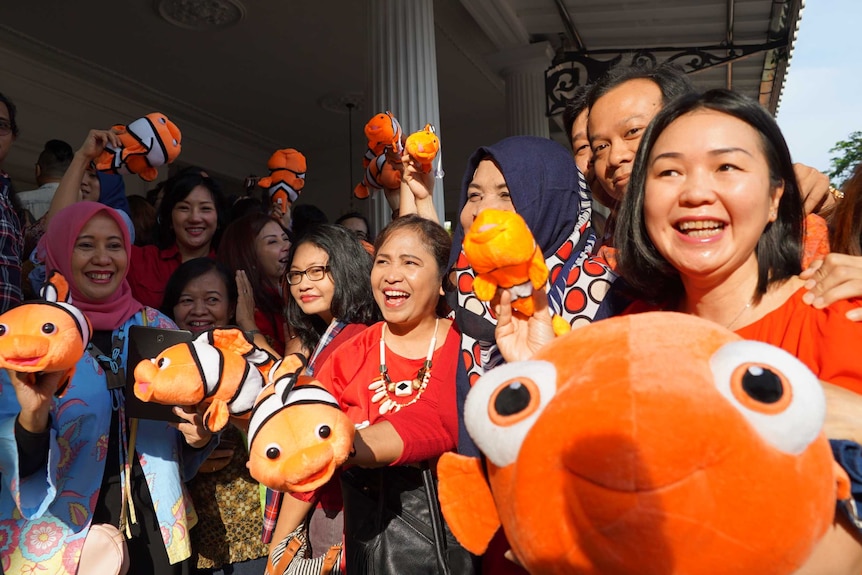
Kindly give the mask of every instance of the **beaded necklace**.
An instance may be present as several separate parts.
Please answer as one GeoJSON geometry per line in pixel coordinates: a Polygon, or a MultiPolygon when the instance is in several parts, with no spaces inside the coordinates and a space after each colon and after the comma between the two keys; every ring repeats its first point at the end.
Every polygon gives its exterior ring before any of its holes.
{"type": "Polygon", "coordinates": [[[372,403],[380,403],[379,414],[384,415],[390,412],[397,412],[401,409],[417,402],[427,387],[431,375],[432,363],[432,357],[436,346],[439,318],[436,318],[434,333],[430,341],[426,358],[414,379],[392,382],[388,373],[385,358],[385,342],[386,324],[384,323],[381,331],[380,344],[380,378],[372,382],[369,386],[369,390],[373,393],[372,398],[372,403]],[[398,401],[396,397],[408,397],[415,393],[414,397],[409,401],[403,403],[398,401]]]}

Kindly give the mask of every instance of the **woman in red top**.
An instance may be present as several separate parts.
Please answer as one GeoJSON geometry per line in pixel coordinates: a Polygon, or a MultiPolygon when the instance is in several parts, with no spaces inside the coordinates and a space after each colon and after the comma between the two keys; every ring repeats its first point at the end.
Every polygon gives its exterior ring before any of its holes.
{"type": "MultiPolygon", "coordinates": [[[[728,91],[717,90],[681,98],[660,111],[644,135],[620,211],[615,242],[618,248],[618,270],[642,301],[629,310],[664,309],[685,312],[709,319],[746,337],[776,345],[797,356],[825,383],[828,398],[827,435],[846,441],[832,441],[837,460],[853,475],[851,468],[858,468],[859,445],[849,440],[858,438],[851,426],[836,432],[836,407],[858,400],[844,390],[862,393],[862,363],[847,350],[858,349],[862,341],[862,326],[847,319],[847,310],[860,304],[852,300],[817,309],[803,302],[804,281],[799,278],[803,231],[803,209],[789,153],[775,120],[753,100],[728,91]]],[[[862,568],[862,536],[846,517],[837,514],[835,525],[818,546],[801,573],[859,573],[862,568]]]]}

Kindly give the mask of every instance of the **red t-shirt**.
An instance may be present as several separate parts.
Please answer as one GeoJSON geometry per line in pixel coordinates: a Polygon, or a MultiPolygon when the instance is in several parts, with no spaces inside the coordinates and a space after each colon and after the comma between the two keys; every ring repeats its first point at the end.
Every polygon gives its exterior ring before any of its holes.
{"type": "Polygon", "coordinates": [[[862,349],[862,323],[853,322],[845,317],[845,312],[862,306],[862,300],[846,300],[837,302],[823,309],[817,309],[801,301],[806,289],[799,289],[781,306],[757,321],[735,331],[745,339],[761,341],[781,348],[798,358],[822,380],[862,394],[862,362],[855,355],[854,351],[862,349]]]}
{"type": "MultiPolygon", "coordinates": [[[[402,439],[404,448],[401,458],[392,465],[416,463],[437,457],[447,451],[454,450],[457,444],[458,423],[456,402],[455,379],[460,336],[453,324],[445,335],[445,343],[433,353],[430,382],[419,400],[397,412],[379,415],[380,403],[372,403],[372,393],[368,388],[369,384],[379,377],[379,343],[383,322],[370,327],[341,345],[320,368],[315,368],[315,376],[339,401],[343,410],[354,423],[389,421],[402,439]]],[[[415,378],[425,359],[404,359],[387,348],[386,363],[392,382],[415,378]]],[[[398,398],[399,402],[406,403],[413,396],[398,398]]]]}
{"type": "MultiPolygon", "coordinates": [[[[782,305],[755,322],[734,331],[744,339],[764,342],[783,349],[804,363],[819,379],[862,394],[862,364],[852,351],[862,349],[862,323],[853,322],[844,316],[847,311],[862,306],[862,300],[855,299],[839,301],[823,309],[817,309],[805,303],[802,298],[807,290],[800,288],[782,305]]],[[[626,309],[625,314],[659,311],[658,307],[638,300],[626,309]]]]}
{"type": "MultiPolygon", "coordinates": [[[[132,247],[127,279],[130,285],[133,297],[142,304],[159,310],[164,298],[165,287],[171,275],[183,263],[176,244],[162,251],[154,245],[140,246],[133,246],[132,247]]],[[[208,258],[215,259],[215,251],[211,249],[208,258]]]]}

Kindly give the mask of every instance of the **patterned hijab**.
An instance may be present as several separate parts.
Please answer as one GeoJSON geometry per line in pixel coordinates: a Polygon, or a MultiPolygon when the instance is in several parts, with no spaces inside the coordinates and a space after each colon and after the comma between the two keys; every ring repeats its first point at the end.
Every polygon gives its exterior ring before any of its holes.
{"type": "MultiPolygon", "coordinates": [[[[591,322],[599,306],[601,298],[614,276],[605,265],[588,260],[597,241],[591,225],[591,199],[585,180],[576,167],[569,151],[552,140],[529,136],[517,136],[505,139],[491,146],[479,148],[470,159],[462,184],[459,207],[466,206],[468,188],[479,162],[485,159],[492,159],[503,174],[515,209],[526,221],[543,253],[550,272],[548,295],[551,309],[573,325],[591,322]]],[[[474,273],[467,263],[462,248],[464,232],[459,220],[454,234],[450,268],[456,272],[456,294],[455,317],[462,334],[462,358],[473,365],[465,365],[471,383],[486,370],[502,361],[494,343],[495,318],[488,303],[479,301],[472,292],[474,273]]]]}

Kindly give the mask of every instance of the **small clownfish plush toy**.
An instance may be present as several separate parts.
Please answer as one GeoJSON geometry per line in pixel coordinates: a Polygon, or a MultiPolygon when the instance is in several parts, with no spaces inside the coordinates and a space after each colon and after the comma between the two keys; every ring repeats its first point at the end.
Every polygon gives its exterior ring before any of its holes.
{"type": "Polygon", "coordinates": [[[92,332],[91,324],[84,314],[73,305],[67,281],[58,271],[52,271],[41,290],[42,300],[27,302],[0,315],[0,367],[27,374],[26,378],[31,384],[35,382],[35,374],[42,372],[66,372],[56,391],[56,396],[62,396],[75,371],[75,366],[86,351],[92,332]]]}
{"type": "MultiPolygon", "coordinates": [[[[488,302],[492,300],[498,287],[509,290],[512,296],[512,308],[526,316],[532,316],[534,312],[532,290],[544,289],[549,273],[542,252],[523,218],[515,212],[492,209],[486,209],[479,213],[464,237],[463,250],[470,265],[476,273],[473,283],[473,289],[478,299],[488,302]]],[[[552,320],[554,332],[558,335],[570,331],[570,326],[561,316],[555,315],[552,320]]]]}
{"type": "Polygon", "coordinates": [[[257,185],[267,190],[269,195],[271,207],[276,209],[282,214],[288,213],[290,207],[298,198],[305,185],[307,162],[305,156],[294,148],[279,149],[271,156],[267,164],[271,175],[259,179],[257,185]]]}
{"type": "Polygon", "coordinates": [[[248,418],[256,400],[265,384],[264,374],[276,361],[270,354],[254,345],[241,329],[235,328],[214,328],[197,336],[193,341],[174,345],[166,349],[155,358],[142,360],[134,369],[135,386],[134,393],[140,400],[168,405],[185,406],[195,406],[201,404],[208,406],[202,418],[204,425],[210,432],[219,432],[228,422],[230,416],[248,418]]]}
{"type": "Polygon", "coordinates": [[[401,174],[386,161],[386,151],[389,147],[400,155],[403,150],[402,137],[402,129],[398,121],[390,111],[375,115],[365,126],[364,131],[369,145],[363,157],[363,165],[365,172],[363,179],[354,189],[354,196],[360,199],[369,198],[371,189],[386,190],[394,190],[400,186],[401,174]]]}
{"type": "Polygon", "coordinates": [[[181,133],[178,127],[163,114],[155,112],[138,119],[127,125],[116,125],[112,128],[121,140],[121,146],[117,148],[107,144],[101,155],[94,160],[95,168],[100,171],[118,174],[136,174],[146,181],[154,181],[158,176],[158,167],[171,163],[179,156],[181,149],[181,133]]]}
{"type": "Polygon", "coordinates": [[[441,509],[454,535],[471,553],[482,554],[501,524],[517,560],[533,575],[708,575],[718,573],[788,575],[797,572],[832,525],[837,503],[850,500],[850,482],[846,472],[835,462],[823,428],[827,405],[819,380],[802,362],[783,350],[761,342],[745,340],[721,326],[694,316],[669,312],[653,312],[613,318],[574,330],[543,347],[531,360],[506,364],[486,373],[471,387],[464,406],[465,427],[486,458],[485,465],[478,459],[446,452],[437,463],[441,509]]]}
{"type": "Polygon", "coordinates": [[[407,139],[405,143],[405,150],[419,165],[419,169],[424,173],[430,172],[432,168],[432,163],[439,153],[440,147],[440,142],[435,132],[434,126],[427,123],[423,130],[412,133],[407,139]]]}
{"type": "Polygon", "coordinates": [[[314,379],[300,374],[305,364],[289,355],[273,367],[269,378],[272,382],[260,393],[249,424],[249,471],[253,478],[274,491],[303,493],[312,491],[328,482],[335,470],[347,460],[353,445],[355,427],[342,411],[335,398],[314,379]]]}

